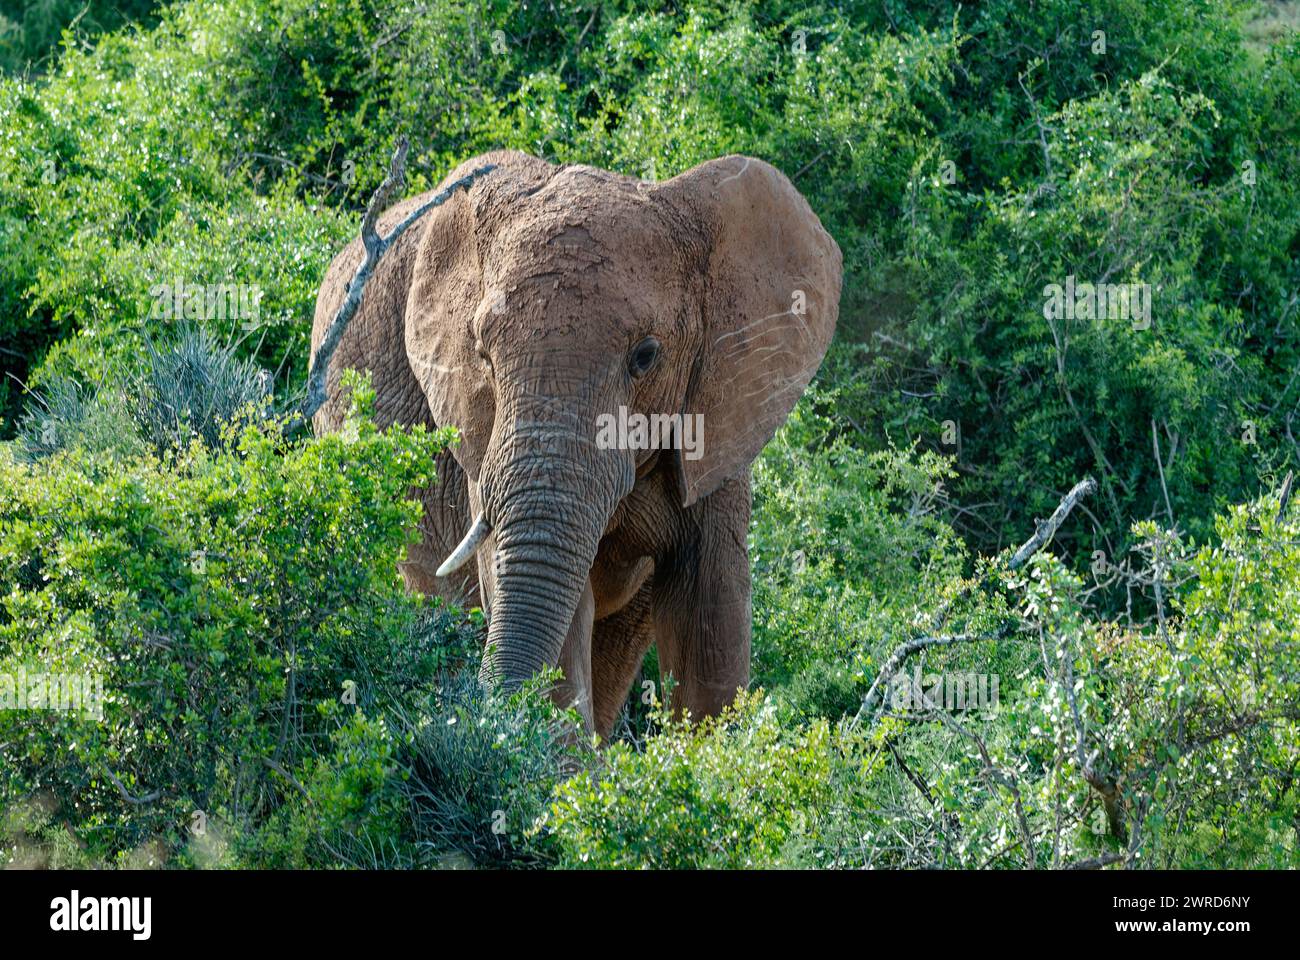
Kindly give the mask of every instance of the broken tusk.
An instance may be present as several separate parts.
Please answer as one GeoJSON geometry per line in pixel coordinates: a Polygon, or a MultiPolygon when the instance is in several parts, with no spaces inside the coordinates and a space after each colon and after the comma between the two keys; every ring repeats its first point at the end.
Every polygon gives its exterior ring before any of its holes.
{"type": "Polygon", "coordinates": [[[457,571],[473,556],[491,531],[491,527],[480,513],[475,519],[470,529],[461,542],[436,571],[437,577],[445,577],[457,571]]]}

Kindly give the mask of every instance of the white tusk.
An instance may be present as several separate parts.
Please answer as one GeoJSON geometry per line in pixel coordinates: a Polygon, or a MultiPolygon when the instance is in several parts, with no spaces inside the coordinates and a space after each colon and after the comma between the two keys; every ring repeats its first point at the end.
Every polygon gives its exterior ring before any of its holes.
{"type": "Polygon", "coordinates": [[[460,569],[467,561],[473,557],[491,531],[491,527],[480,513],[475,519],[470,529],[461,542],[436,571],[436,577],[446,577],[460,569]]]}

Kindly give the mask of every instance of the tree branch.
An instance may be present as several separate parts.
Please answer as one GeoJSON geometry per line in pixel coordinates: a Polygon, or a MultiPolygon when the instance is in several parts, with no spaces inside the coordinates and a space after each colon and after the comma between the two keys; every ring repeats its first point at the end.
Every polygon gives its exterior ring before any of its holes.
{"type": "Polygon", "coordinates": [[[126,801],[135,806],[145,805],[159,799],[162,795],[162,789],[155,790],[141,797],[136,797],[131,794],[121,780],[108,768],[104,766],[103,770],[107,777],[118,790],[126,801]]]}
{"type": "Polygon", "coordinates": [[[1080,500],[1096,490],[1096,481],[1089,477],[1078,483],[1061,501],[1056,509],[1048,519],[1039,525],[1034,535],[1019,548],[1009,562],[1008,567],[1013,570],[1017,569],[1051,541],[1057,530],[1080,500]]]}
{"type": "Polygon", "coordinates": [[[347,328],[360,306],[366,285],[386,250],[412,225],[430,210],[443,204],[459,189],[467,189],[478,179],[496,168],[495,164],[486,165],[451,183],[448,187],[414,210],[387,235],[380,235],[377,228],[378,216],[387,207],[390,198],[404,182],[406,161],[409,144],[406,136],[401,136],[390,165],[389,173],[371,198],[362,221],[361,236],[365,251],[365,257],[349,283],[346,294],[327,330],[310,365],[306,397],[301,408],[301,416],[308,422],[326,401],[326,382],[330,362],[347,328]]]}
{"type": "MultiPolygon", "coordinates": [[[[943,646],[978,640],[999,639],[1009,631],[1009,625],[996,631],[977,634],[968,633],[914,638],[899,645],[885,662],[863,700],[860,708],[852,722],[854,726],[875,707],[882,684],[892,677],[907,658],[921,650],[934,646],[943,646]]],[[[1010,569],[1017,569],[1051,540],[1057,530],[1081,499],[1096,490],[1096,482],[1090,477],[1081,481],[1064,497],[1048,520],[1040,524],[1034,535],[1017,550],[1008,564],[1010,569]]]]}
{"type": "Polygon", "coordinates": [[[985,634],[963,634],[919,637],[905,642],[897,647],[881,668],[875,680],[865,696],[858,712],[854,719],[854,724],[865,714],[870,713],[875,706],[878,698],[878,691],[884,682],[895,675],[903,662],[914,653],[932,646],[944,646],[977,640],[997,638],[1001,633],[996,632],[985,634]]]}

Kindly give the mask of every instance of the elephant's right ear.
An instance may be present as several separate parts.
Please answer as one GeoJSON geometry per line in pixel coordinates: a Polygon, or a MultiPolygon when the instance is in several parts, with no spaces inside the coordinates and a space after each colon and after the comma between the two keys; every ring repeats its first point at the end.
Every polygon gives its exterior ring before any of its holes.
{"type": "Polygon", "coordinates": [[[495,414],[495,398],[484,374],[475,341],[479,313],[493,306],[486,301],[484,252],[493,249],[493,235],[503,221],[501,213],[546,182],[555,168],[545,161],[514,151],[493,152],[467,161],[449,175],[444,185],[490,163],[497,168],[466,191],[458,191],[441,206],[429,212],[412,271],[404,334],[406,359],[426,398],[433,420],[439,426],[455,426],[463,437],[452,453],[471,479],[477,483],[480,465],[490,440],[495,414]]]}

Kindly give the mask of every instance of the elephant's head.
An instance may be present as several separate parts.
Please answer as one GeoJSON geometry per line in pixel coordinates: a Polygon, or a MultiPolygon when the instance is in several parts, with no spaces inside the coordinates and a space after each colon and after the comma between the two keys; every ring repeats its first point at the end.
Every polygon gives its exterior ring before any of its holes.
{"type": "Polygon", "coordinates": [[[600,543],[638,476],[655,456],[671,456],[683,507],[703,498],[748,466],[787,415],[815,372],[833,334],[842,272],[840,250],[787,178],[767,163],[737,155],[708,162],[663,183],[649,183],[583,166],[557,167],[521,154],[505,153],[469,162],[463,171],[489,160],[500,165],[491,175],[431,213],[418,250],[407,307],[406,352],[436,422],[458,427],[463,437],[455,455],[468,477],[478,520],[445,569],[477,553],[481,583],[491,611],[485,671],[494,678],[517,682],[556,662],[600,543]],[[597,442],[598,430],[622,409],[632,413],[699,415],[703,443],[691,452],[612,448],[597,442]]]}

